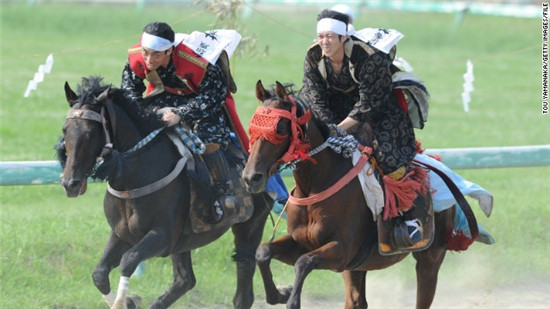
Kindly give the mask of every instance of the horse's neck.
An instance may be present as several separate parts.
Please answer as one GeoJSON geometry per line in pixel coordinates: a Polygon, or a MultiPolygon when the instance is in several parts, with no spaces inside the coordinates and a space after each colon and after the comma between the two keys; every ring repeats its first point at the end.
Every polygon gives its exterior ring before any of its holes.
{"type": "MultiPolygon", "coordinates": [[[[301,162],[294,173],[295,180],[297,189],[305,196],[309,195],[312,192],[319,192],[327,188],[336,180],[344,174],[343,167],[347,166],[344,161],[345,160],[341,155],[336,153],[329,148],[323,150],[312,157],[314,161],[308,160],[301,162]]],[[[309,121],[306,134],[312,150],[322,145],[326,141],[315,121],[309,121]]]]}
{"type": "Polygon", "coordinates": [[[121,108],[117,108],[116,112],[110,114],[110,119],[112,130],[113,145],[115,149],[120,150],[126,150],[132,147],[140,141],[143,138],[138,129],[138,124],[131,120],[127,115],[121,108]]]}

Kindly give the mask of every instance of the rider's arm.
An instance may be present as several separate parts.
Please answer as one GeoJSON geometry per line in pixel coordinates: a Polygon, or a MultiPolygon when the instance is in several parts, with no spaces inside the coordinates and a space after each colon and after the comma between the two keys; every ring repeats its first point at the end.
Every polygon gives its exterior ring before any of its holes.
{"type": "Polygon", "coordinates": [[[360,99],[354,106],[348,117],[361,121],[371,122],[383,105],[389,101],[392,90],[392,75],[390,69],[391,62],[385,53],[378,52],[370,56],[360,63],[356,69],[358,73],[360,99]]]}
{"type": "Polygon", "coordinates": [[[304,66],[303,88],[300,93],[300,97],[308,103],[318,119],[326,123],[334,123],[334,114],[330,109],[328,104],[327,95],[326,83],[317,68],[312,66],[308,60],[306,59],[304,66]]]}
{"type": "Polygon", "coordinates": [[[127,62],[123,70],[122,75],[121,88],[127,91],[126,96],[130,98],[136,102],[140,102],[143,98],[143,94],[146,89],[143,79],[139,78],[134,72],[131,68],[129,62],[127,62]]]}
{"type": "Polygon", "coordinates": [[[345,131],[349,133],[353,133],[360,122],[350,117],[347,117],[337,125],[345,131]]]}

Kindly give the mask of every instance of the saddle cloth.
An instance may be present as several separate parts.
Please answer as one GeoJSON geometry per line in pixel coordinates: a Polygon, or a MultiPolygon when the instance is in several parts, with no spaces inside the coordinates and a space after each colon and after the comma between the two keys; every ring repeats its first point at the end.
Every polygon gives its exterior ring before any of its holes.
{"type": "MultiPolygon", "coordinates": [[[[362,190],[366,201],[369,208],[373,214],[373,217],[375,220],[382,211],[384,206],[384,194],[382,188],[375,175],[374,170],[370,162],[367,162],[364,168],[358,175],[362,190]]],[[[356,150],[353,154],[352,158],[352,162],[354,166],[355,166],[360,158],[361,154],[360,150],[356,150]]]]}
{"type": "MultiPolygon", "coordinates": [[[[459,189],[463,195],[467,195],[477,200],[480,207],[486,216],[490,216],[493,206],[493,197],[491,193],[482,187],[472,182],[466,180],[452,170],[443,163],[425,154],[416,154],[415,159],[421,162],[427,163],[437,168],[449,176],[459,189]]],[[[370,162],[368,162],[362,171],[358,176],[364,193],[365,199],[375,218],[382,212],[384,205],[384,193],[375,175],[370,162]]],[[[435,173],[429,170],[428,174],[433,204],[435,212],[440,212],[454,206],[457,202],[447,186],[441,178],[435,173]]],[[[352,159],[355,166],[361,154],[358,150],[354,154],[352,159]]]]}

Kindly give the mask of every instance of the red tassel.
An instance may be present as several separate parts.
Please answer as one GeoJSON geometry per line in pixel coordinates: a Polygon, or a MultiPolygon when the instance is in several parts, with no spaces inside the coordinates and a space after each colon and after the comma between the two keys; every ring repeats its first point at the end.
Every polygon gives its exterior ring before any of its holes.
{"type": "Polygon", "coordinates": [[[427,172],[423,168],[417,167],[414,168],[400,180],[393,179],[387,175],[383,177],[384,183],[385,197],[384,220],[398,216],[400,211],[404,212],[412,208],[418,195],[424,195],[428,192],[427,172]]]}
{"type": "Polygon", "coordinates": [[[457,233],[453,233],[452,229],[445,232],[445,239],[447,250],[456,251],[463,251],[467,250],[470,245],[474,242],[477,237],[471,238],[467,237],[463,232],[464,231],[458,231],[457,233]]]}
{"type": "Polygon", "coordinates": [[[425,150],[426,149],[422,148],[421,142],[418,140],[415,141],[416,151],[419,155],[420,154],[424,153],[425,150]]]}

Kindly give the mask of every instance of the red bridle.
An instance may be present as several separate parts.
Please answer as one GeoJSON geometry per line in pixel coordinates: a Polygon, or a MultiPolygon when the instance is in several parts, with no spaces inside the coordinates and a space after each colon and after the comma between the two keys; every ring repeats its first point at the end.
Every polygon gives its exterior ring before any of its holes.
{"type": "Polygon", "coordinates": [[[277,125],[282,118],[288,119],[291,123],[291,128],[292,134],[290,144],[287,152],[277,161],[281,163],[287,163],[299,159],[304,160],[308,158],[307,153],[309,152],[310,146],[305,137],[303,130],[301,126],[307,123],[312,117],[309,109],[302,116],[297,117],[296,111],[297,109],[295,100],[289,96],[289,101],[292,103],[291,112],[283,109],[263,106],[259,106],[256,110],[249,124],[250,144],[250,150],[257,139],[264,139],[273,144],[281,144],[289,135],[281,135],[277,133],[277,125]]]}

